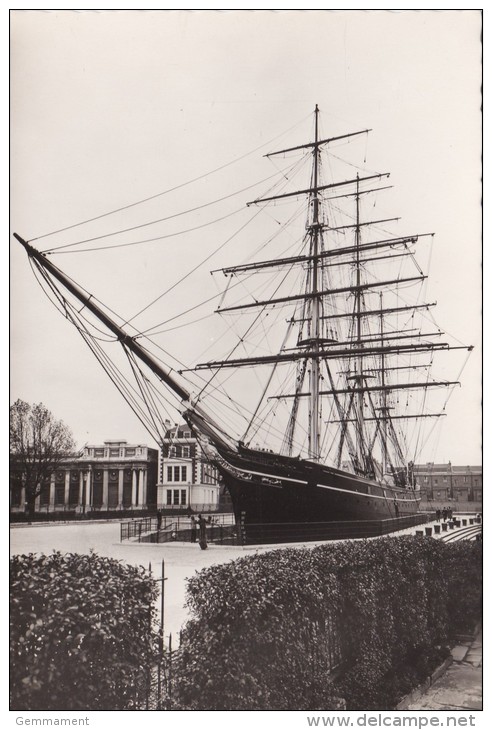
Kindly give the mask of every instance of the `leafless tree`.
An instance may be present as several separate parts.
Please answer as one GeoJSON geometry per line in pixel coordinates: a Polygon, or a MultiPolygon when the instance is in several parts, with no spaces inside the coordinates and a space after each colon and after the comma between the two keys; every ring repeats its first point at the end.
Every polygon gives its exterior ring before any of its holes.
{"type": "Polygon", "coordinates": [[[60,420],[56,420],[51,412],[41,403],[31,405],[19,399],[10,407],[10,448],[11,470],[20,485],[25,488],[25,498],[29,520],[34,516],[35,501],[43,489],[49,488],[50,477],[62,461],[74,453],[75,443],[70,429],[60,420]]]}

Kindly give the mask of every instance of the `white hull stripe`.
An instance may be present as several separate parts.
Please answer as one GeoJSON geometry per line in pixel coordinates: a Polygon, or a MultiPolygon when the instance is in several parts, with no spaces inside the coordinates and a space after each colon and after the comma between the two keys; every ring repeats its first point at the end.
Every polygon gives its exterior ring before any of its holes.
{"type": "Polygon", "coordinates": [[[346,489],[343,489],[318,483],[316,486],[325,489],[342,492],[355,495],[358,495],[372,499],[380,499],[384,500],[388,502],[401,502],[406,504],[419,501],[417,498],[401,499],[394,497],[388,497],[370,494],[367,494],[355,491],[351,491],[346,489]]]}
{"type": "MultiPolygon", "coordinates": [[[[373,499],[380,499],[393,502],[401,502],[407,504],[412,502],[421,501],[416,498],[405,499],[401,499],[369,494],[364,493],[317,483],[316,486],[322,488],[349,494],[356,495],[373,499]]],[[[307,481],[282,476],[280,477],[274,477],[270,474],[263,473],[250,470],[245,470],[235,466],[232,468],[245,474],[251,474],[258,476],[269,478],[269,479],[276,478],[280,481],[288,481],[307,485],[307,481]]]]}

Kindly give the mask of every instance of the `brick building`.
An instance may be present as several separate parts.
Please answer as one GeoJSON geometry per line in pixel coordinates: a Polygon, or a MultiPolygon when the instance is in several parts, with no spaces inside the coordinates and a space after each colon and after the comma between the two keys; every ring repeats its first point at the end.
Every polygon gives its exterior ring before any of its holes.
{"type": "MultiPolygon", "coordinates": [[[[120,512],[124,510],[137,511],[156,510],[158,465],[158,450],[141,444],[132,445],[123,440],[110,440],[101,445],[86,445],[80,455],[64,461],[52,475],[50,481],[36,500],[36,512],[56,512],[76,514],[94,512],[120,512]]],[[[25,490],[19,485],[15,468],[11,467],[11,512],[25,512],[25,490]]]]}
{"type": "Polygon", "coordinates": [[[443,464],[437,464],[430,462],[426,464],[415,465],[414,472],[420,485],[423,498],[434,501],[446,501],[451,500],[461,502],[482,502],[482,466],[454,466],[450,462],[443,464]]]}

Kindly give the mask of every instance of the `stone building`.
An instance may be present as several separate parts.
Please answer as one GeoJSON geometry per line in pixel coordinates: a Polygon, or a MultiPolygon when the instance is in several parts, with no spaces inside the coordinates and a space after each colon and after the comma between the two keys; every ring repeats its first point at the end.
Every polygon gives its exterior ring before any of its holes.
{"type": "MultiPolygon", "coordinates": [[[[156,509],[158,465],[158,450],[141,444],[132,445],[123,440],[109,440],[100,445],[86,445],[80,455],[64,461],[51,476],[51,481],[36,500],[36,512],[86,514],[92,512],[112,512],[152,510],[156,509]]],[[[25,496],[24,491],[15,478],[15,470],[11,471],[11,512],[25,512],[25,496]]]]}
{"type": "Polygon", "coordinates": [[[204,458],[197,441],[187,425],[176,425],[172,428],[170,422],[163,441],[161,453],[160,480],[157,489],[157,508],[167,511],[217,511],[221,506],[221,490],[217,469],[204,458]]]}

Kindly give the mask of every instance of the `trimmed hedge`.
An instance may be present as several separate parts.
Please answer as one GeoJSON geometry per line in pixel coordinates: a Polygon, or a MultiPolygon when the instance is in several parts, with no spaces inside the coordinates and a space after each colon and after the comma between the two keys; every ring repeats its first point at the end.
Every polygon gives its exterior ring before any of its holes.
{"type": "Polygon", "coordinates": [[[282,549],[243,558],[201,571],[189,581],[187,603],[194,617],[184,628],[178,662],[174,669],[174,709],[199,710],[321,710],[340,709],[340,696],[346,700],[348,710],[391,710],[405,693],[421,682],[449,652],[448,645],[454,633],[470,631],[481,616],[481,545],[468,542],[446,544],[432,539],[403,537],[332,544],[302,549],[282,549]]]}
{"type": "Polygon", "coordinates": [[[154,582],[146,571],[95,555],[63,554],[56,552],[48,556],[32,554],[14,556],[10,562],[11,591],[10,618],[11,710],[121,710],[135,706],[145,687],[155,648],[151,625],[156,589],[154,582]]]}

